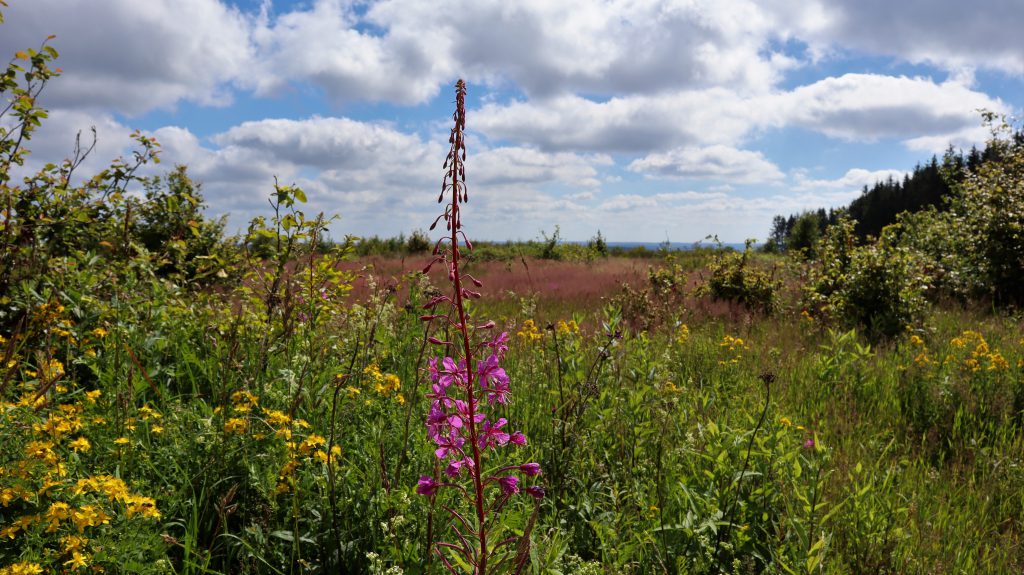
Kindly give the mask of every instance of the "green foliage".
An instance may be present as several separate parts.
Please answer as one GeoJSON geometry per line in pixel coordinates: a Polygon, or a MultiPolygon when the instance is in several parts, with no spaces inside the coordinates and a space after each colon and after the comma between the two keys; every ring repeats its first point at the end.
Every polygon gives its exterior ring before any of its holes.
{"type": "Polygon", "coordinates": [[[596,235],[587,242],[587,247],[601,257],[607,257],[609,254],[607,243],[600,230],[598,230],[596,235]]]}
{"type": "Polygon", "coordinates": [[[718,300],[724,300],[738,303],[765,314],[770,314],[778,308],[781,282],[774,277],[774,270],[770,273],[754,267],[751,261],[753,240],[748,240],[743,252],[724,251],[715,256],[708,266],[709,277],[698,289],[698,295],[706,295],[718,300]]]}
{"type": "Polygon", "coordinates": [[[798,217],[786,237],[785,244],[787,250],[800,254],[807,259],[815,259],[820,238],[821,223],[818,215],[814,212],[807,212],[798,217]]]}
{"type": "Polygon", "coordinates": [[[819,259],[812,269],[805,293],[807,304],[817,315],[832,318],[846,325],[862,327],[872,337],[890,337],[902,332],[920,320],[926,306],[925,295],[931,280],[921,255],[900,241],[901,227],[889,225],[876,242],[865,245],[857,245],[853,221],[843,217],[836,225],[830,227],[822,243],[819,259]]]}
{"type": "Polygon", "coordinates": [[[949,178],[959,180],[954,187],[947,214],[927,212],[916,218],[908,218],[913,224],[909,241],[929,255],[946,288],[959,297],[989,297],[1002,304],[1024,304],[1024,140],[1005,122],[999,123],[994,115],[988,114],[985,120],[992,129],[993,136],[986,149],[985,159],[973,167],[968,166],[961,172],[953,171],[949,178]]]}
{"type": "Polygon", "coordinates": [[[199,185],[192,181],[185,166],[177,166],[165,178],[155,177],[144,181],[144,200],[132,204],[133,217],[127,212],[129,231],[145,249],[156,258],[157,273],[187,282],[211,283],[226,277],[234,251],[223,236],[226,219],[210,220],[202,213],[204,205],[199,185]]]}
{"type": "Polygon", "coordinates": [[[541,249],[538,258],[543,259],[556,260],[561,259],[561,255],[559,251],[559,243],[561,239],[560,234],[560,228],[556,224],[554,232],[549,236],[542,229],[541,234],[543,240],[541,243],[541,249]]]}

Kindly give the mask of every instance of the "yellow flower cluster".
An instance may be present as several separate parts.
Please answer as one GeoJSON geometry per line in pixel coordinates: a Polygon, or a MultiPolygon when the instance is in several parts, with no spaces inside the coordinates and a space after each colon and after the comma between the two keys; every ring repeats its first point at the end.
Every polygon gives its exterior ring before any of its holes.
{"type": "Polygon", "coordinates": [[[341,446],[333,445],[330,450],[330,457],[325,449],[327,441],[323,436],[314,433],[299,442],[289,441],[285,443],[289,453],[289,457],[279,473],[275,494],[289,493],[294,491],[296,483],[295,471],[299,469],[303,463],[315,460],[326,464],[329,460],[332,465],[336,465],[342,454],[341,446]]]}
{"type": "MultiPolygon", "coordinates": [[[[368,386],[375,392],[382,397],[389,397],[393,395],[396,402],[400,405],[406,404],[406,397],[398,393],[401,388],[401,380],[393,373],[384,373],[376,363],[372,363],[361,370],[363,375],[364,373],[369,381],[368,386]]],[[[348,386],[348,394],[353,396],[359,394],[358,388],[348,386]]],[[[365,400],[368,405],[373,402],[369,399],[365,400]]]]}
{"type": "Polygon", "coordinates": [[[909,342],[914,353],[914,357],[913,362],[916,367],[926,367],[934,363],[929,355],[929,351],[926,346],[925,341],[918,334],[914,334],[909,337],[909,342]]]}
{"type": "Polygon", "coordinates": [[[580,328],[576,320],[572,319],[567,322],[560,319],[556,324],[556,332],[559,336],[580,335],[580,328]]]}
{"type": "Polygon", "coordinates": [[[30,562],[19,562],[6,567],[0,568],[0,575],[37,575],[44,572],[43,568],[38,563],[30,562]]]}
{"type": "Polygon", "coordinates": [[[720,352],[725,356],[718,361],[719,365],[738,364],[742,357],[742,353],[749,348],[743,339],[726,334],[719,344],[720,352]]]}
{"type": "Polygon", "coordinates": [[[542,339],[543,335],[537,327],[535,323],[532,319],[526,319],[523,323],[520,329],[515,335],[522,341],[526,343],[534,342],[542,339]]]}
{"type": "MultiPolygon", "coordinates": [[[[250,392],[242,390],[231,395],[230,417],[225,420],[224,433],[250,437],[256,440],[268,439],[284,447],[287,457],[278,474],[275,494],[294,492],[297,484],[296,472],[307,462],[318,461],[326,463],[331,459],[331,465],[336,465],[342,454],[340,446],[334,445],[330,451],[330,459],[326,450],[327,439],[313,432],[303,437],[312,426],[307,421],[293,417],[283,411],[260,406],[260,399],[250,392]]],[[[374,365],[367,373],[372,377],[379,375],[380,383],[385,389],[384,393],[390,393],[399,388],[398,378],[381,373],[374,365]]]]}
{"type": "Polygon", "coordinates": [[[676,332],[676,337],[675,335],[676,342],[680,345],[685,345],[689,341],[691,333],[689,326],[685,323],[680,325],[676,332]]]}
{"type": "MultiPolygon", "coordinates": [[[[394,394],[396,401],[401,405],[405,405],[405,398],[401,393],[397,393],[401,388],[401,382],[397,375],[389,373],[383,373],[380,369],[377,364],[373,363],[364,368],[363,373],[369,378],[369,384],[376,393],[383,397],[388,397],[394,394]]],[[[359,394],[357,389],[356,393],[351,395],[359,394]]]]}
{"type": "MultiPolygon", "coordinates": [[[[4,435],[5,446],[22,457],[8,457],[0,468],[0,504],[7,518],[0,525],[0,539],[27,546],[37,542],[62,551],[50,557],[53,564],[33,562],[14,563],[0,569],[0,575],[10,574],[76,571],[90,566],[94,559],[89,541],[102,530],[120,522],[113,521],[119,516],[129,520],[160,518],[160,513],[153,498],[132,492],[122,478],[106,474],[90,474],[77,454],[89,452],[93,446],[86,434],[99,418],[91,412],[101,394],[97,391],[68,390],[61,386],[55,386],[42,403],[31,401],[34,396],[30,391],[15,403],[0,402],[0,410],[5,414],[0,429],[20,429],[28,433],[4,435]],[[60,399],[71,399],[75,402],[60,403],[60,399]]],[[[146,419],[158,417],[153,409],[139,410],[146,419]]],[[[103,570],[102,565],[91,565],[97,573],[103,570]]]]}
{"type": "Polygon", "coordinates": [[[944,364],[958,364],[962,369],[974,373],[984,370],[989,371],[1004,371],[1009,369],[1009,363],[998,350],[992,350],[982,334],[976,331],[968,330],[950,340],[950,345],[958,349],[970,350],[967,354],[957,359],[953,353],[946,356],[944,364]]]}
{"type": "Polygon", "coordinates": [[[801,425],[794,425],[791,419],[785,416],[779,417],[779,423],[785,427],[790,428],[794,428],[799,431],[806,431],[805,427],[801,425]]]}

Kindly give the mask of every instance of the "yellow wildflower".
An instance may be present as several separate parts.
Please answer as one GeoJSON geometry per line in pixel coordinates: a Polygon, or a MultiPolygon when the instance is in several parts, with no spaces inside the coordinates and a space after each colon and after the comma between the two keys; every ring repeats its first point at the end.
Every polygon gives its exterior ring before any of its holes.
{"type": "Polygon", "coordinates": [[[39,564],[31,562],[19,562],[6,567],[0,571],[5,575],[35,575],[43,573],[43,569],[39,564]]]}
{"type": "Polygon", "coordinates": [[[65,554],[75,551],[82,551],[88,541],[86,538],[74,535],[67,535],[60,538],[63,545],[65,554]]]}
{"type": "Polygon", "coordinates": [[[690,329],[687,324],[681,324],[677,330],[676,337],[676,342],[680,345],[685,345],[690,338],[691,333],[690,329]]]}
{"type": "Polygon", "coordinates": [[[567,322],[565,321],[559,320],[556,325],[556,330],[557,334],[562,336],[575,335],[580,334],[580,329],[578,324],[574,319],[567,322]]]}
{"type": "Polygon", "coordinates": [[[303,454],[307,454],[315,448],[325,444],[326,440],[325,438],[316,434],[310,434],[299,446],[299,452],[303,454]]]}
{"type": "Polygon", "coordinates": [[[71,449],[76,452],[86,452],[90,450],[91,446],[88,440],[84,437],[80,437],[67,444],[71,449]]]}
{"type": "Polygon", "coordinates": [[[126,437],[117,437],[119,438],[115,439],[113,443],[117,445],[126,445],[130,443],[130,440],[126,437]]]}
{"type": "Polygon", "coordinates": [[[149,497],[133,495],[126,500],[126,512],[128,519],[138,515],[147,518],[159,518],[161,515],[157,508],[153,499],[149,497]]]}
{"type": "Polygon", "coordinates": [[[231,418],[226,421],[224,425],[224,433],[232,433],[243,434],[247,430],[248,422],[243,418],[239,418],[231,418]]]}
{"type": "Polygon", "coordinates": [[[144,421],[148,421],[150,419],[159,419],[163,416],[161,414],[147,405],[146,405],[138,409],[140,415],[144,421]]]}
{"type": "Polygon", "coordinates": [[[88,557],[79,551],[72,551],[72,558],[62,564],[66,566],[70,566],[74,571],[88,566],[88,557]]]}
{"type": "Polygon", "coordinates": [[[290,424],[292,419],[284,412],[276,410],[266,410],[267,422],[272,426],[277,427],[290,424]]]}
{"type": "Polygon", "coordinates": [[[517,332],[516,336],[525,342],[532,342],[541,339],[543,336],[532,319],[528,319],[523,322],[522,328],[517,332]]]}
{"type": "Polygon", "coordinates": [[[86,505],[71,511],[71,519],[79,533],[83,532],[86,527],[95,527],[100,525],[109,523],[110,516],[93,505],[86,505]]]}

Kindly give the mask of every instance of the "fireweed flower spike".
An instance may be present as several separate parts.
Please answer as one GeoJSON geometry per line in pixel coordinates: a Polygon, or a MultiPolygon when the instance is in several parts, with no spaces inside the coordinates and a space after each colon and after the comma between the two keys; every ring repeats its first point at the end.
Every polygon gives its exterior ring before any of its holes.
{"type": "MultiPolygon", "coordinates": [[[[452,289],[451,294],[434,297],[424,305],[423,321],[441,321],[444,326],[444,339],[432,336],[426,338],[443,356],[429,359],[427,370],[431,382],[429,410],[425,419],[427,436],[432,443],[446,478],[422,476],[416,488],[417,493],[430,497],[439,496],[445,488],[455,488],[457,502],[443,508],[453,517],[450,528],[456,532],[458,544],[434,542],[432,550],[450,572],[457,572],[448,554],[461,554],[460,562],[471,564],[474,574],[485,575],[502,567],[504,561],[516,558],[512,537],[489,547],[488,536],[501,534],[496,523],[503,505],[512,497],[523,492],[538,500],[544,496],[541,486],[521,486],[521,481],[541,475],[539,463],[491,464],[490,459],[499,457],[502,449],[526,445],[526,438],[521,431],[508,429],[509,423],[504,417],[490,418],[486,410],[509,403],[511,396],[510,379],[501,364],[508,349],[508,334],[490,332],[497,326],[494,321],[473,322],[466,312],[464,300],[480,298],[481,294],[464,286],[467,279],[477,289],[483,283],[460,270],[462,250],[473,250],[462,228],[462,204],[469,200],[465,180],[465,83],[460,79],[456,85],[456,108],[439,200],[444,206],[443,212],[433,223],[431,231],[443,220],[448,234],[435,244],[433,257],[424,271],[439,263],[445,266],[452,289]],[[472,515],[457,511],[459,499],[472,508],[472,515]]],[[[529,540],[528,529],[522,539],[529,540]]]]}

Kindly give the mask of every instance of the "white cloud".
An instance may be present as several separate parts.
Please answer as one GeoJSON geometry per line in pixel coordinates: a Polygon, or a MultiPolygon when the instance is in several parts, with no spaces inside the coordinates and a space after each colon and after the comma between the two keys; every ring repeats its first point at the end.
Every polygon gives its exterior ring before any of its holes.
{"type": "Polygon", "coordinates": [[[652,92],[683,87],[729,86],[740,91],[760,91],[779,79],[779,71],[791,64],[769,52],[766,40],[773,32],[773,17],[750,0],[700,0],[684,3],[657,0],[593,2],[586,0],[557,1],[531,0],[510,3],[499,0],[453,0],[425,3],[391,0],[372,5],[366,19],[387,32],[383,37],[387,43],[404,41],[408,50],[442,63],[441,68],[465,71],[470,82],[513,83],[534,97],[578,91],[611,95],[637,91],[652,92]]]}
{"type": "Polygon", "coordinates": [[[615,195],[602,202],[598,207],[599,210],[610,212],[618,212],[642,210],[646,213],[651,213],[663,209],[672,209],[684,204],[688,208],[697,203],[722,200],[728,197],[725,193],[717,192],[706,192],[684,191],[682,192],[672,192],[647,195],[633,194],[621,194],[615,195]]]}
{"type": "Polygon", "coordinates": [[[613,98],[599,103],[573,94],[540,101],[515,101],[502,105],[490,103],[473,112],[473,128],[492,138],[532,144],[545,149],[570,149],[612,152],[646,152],[684,145],[731,143],[738,141],[750,132],[753,113],[746,102],[729,89],[716,88],[711,90],[683,92],[653,96],[638,95],[613,98]]]}
{"type": "Polygon", "coordinates": [[[792,32],[811,44],[813,50],[820,53],[850,51],[894,57],[907,62],[930,64],[953,71],[964,68],[987,68],[1017,75],[1024,74],[1024,47],[1020,32],[1024,22],[1024,4],[1016,0],[991,0],[981,3],[962,2],[954,0],[902,0],[812,0],[798,3],[803,11],[827,13],[828,17],[793,23],[792,32]]]}
{"type": "Polygon", "coordinates": [[[7,21],[0,36],[0,53],[9,54],[16,50],[36,46],[49,35],[57,35],[50,43],[62,54],[56,65],[64,70],[64,74],[47,88],[44,100],[49,107],[103,110],[112,109],[124,114],[137,115],[152,109],[171,107],[182,100],[208,105],[225,105],[232,100],[231,87],[249,85],[249,79],[260,75],[249,40],[250,18],[216,0],[35,0],[17,0],[5,12],[7,21]]]}
{"type": "Polygon", "coordinates": [[[467,164],[471,182],[480,185],[541,183],[555,181],[574,187],[596,187],[600,185],[596,166],[606,166],[613,163],[610,157],[603,155],[594,155],[584,156],[567,152],[545,153],[532,148],[512,147],[503,147],[477,153],[467,164]]]}
{"type": "MultiPolygon", "coordinates": [[[[454,79],[456,63],[447,55],[449,40],[421,21],[409,28],[395,28],[382,21],[383,33],[367,30],[353,3],[340,0],[317,0],[309,10],[300,8],[263,21],[253,32],[253,38],[266,65],[267,75],[258,81],[260,93],[282,89],[290,81],[308,81],[324,89],[328,97],[337,102],[356,100],[383,100],[406,104],[422,103],[436,95],[442,85],[454,79]]],[[[439,21],[436,14],[429,21],[439,21]]]]}
{"type": "Polygon", "coordinates": [[[805,170],[798,170],[793,174],[795,182],[793,189],[797,191],[823,191],[830,190],[848,192],[861,190],[865,186],[873,186],[875,183],[885,181],[890,178],[901,180],[908,172],[904,170],[889,169],[883,170],[868,170],[860,168],[849,169],[843,176],[835,179],[811,179],[805,170]]]}
{"type": "Polygon", "coordinates": [[[837,138],[870,142],[887,137],[906,139],[933,136],[950,138],[979,125],[978,110],[984,108],[999,112],[1010,111],[1003,102],[956,82],[937,83],[928,78],[897,77],[874,74],[847,74],[840,77],[827,78],[775,98],[774,111],[778,125],[798,125],[837,138]]]}
{"type": "Polygon", "coordinates": [[[797,126],[843,140],[869,142],[885,138],[904,140],[907,146],[920,148],[936,140],[952,141],[977,134],[980,108],[1006,113],[1010,107],[997,98],[952,81],[937,83],[931,79],[887,76],[876,74],[848,74],[838,77],[831,77],[788,91],[746,97],[722,88],[650,96],[641,94],[598,102],[578,96],[565,96],[543,101],[515,101],[502,105],[489,102],[473,113],[474,127],[493,139],[533,144],[545,149],[615,151],[652,153],[678,147],[735,146],[767,130],[797,126]]]}
{"type": "Polygon", "coordinates": [[[704,148],[690,147],[673,149],[663,153],[653,153],[632,162],[628,166],[629,170],[655,177],[711,179],[741,184],[773,182],[777,182],[785,177],[775,164],[767,160],[761,152],[746,150],[740,150],[727,146],[717,145],[704,148]]]}

